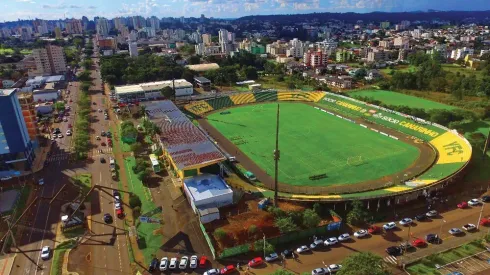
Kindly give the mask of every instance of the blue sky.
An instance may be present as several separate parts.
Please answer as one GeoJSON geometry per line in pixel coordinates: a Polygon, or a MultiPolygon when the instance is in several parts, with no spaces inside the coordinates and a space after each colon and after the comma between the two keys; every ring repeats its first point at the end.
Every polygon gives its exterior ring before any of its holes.
{"type": "Polygon", "coordinates": [[[75,0],[0,0],[0,7],[4,10],[0,15],[0,21],[34,18],[55,19],[67,17],[80,18],[83,14],[91,18],[95,16],[103,16],[108,18],[134,15],[168,17],[193,16],[197,17],[204,13],[207,17],[234,18],[246,15],[261,14],[273,14],[321,12],[354,12],[389,11],[408,11],[434,9],[441,10],[490,10],[490,0],[75,0]]]}

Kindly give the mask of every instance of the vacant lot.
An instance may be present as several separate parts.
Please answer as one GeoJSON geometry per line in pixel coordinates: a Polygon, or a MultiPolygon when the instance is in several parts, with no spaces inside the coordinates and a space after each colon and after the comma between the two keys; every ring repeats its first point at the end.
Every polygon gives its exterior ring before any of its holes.
{"type": "MultiPolygon", "coordinates": [[[[301,186],[328,186],[334,184],[352,184],[380,178],[400,171],[410,166],[419,156],[418,149],[406,143],[383,136],[370,130],[360,127],[356,124],[320,111],[306,104],[280,103],[281,110],[280,137],[280,143],[281,155],[279,169],[279,180],[287,184],[301,186]],[[318,180],[310,180],[310,176],[325,174],[328,176],[318,180]]],[[[274,172],[274,163],[272,155],[275,145],[276,109],[277,103],[250,105],[231,109],[225,113],[215,113],[208,116],[208,122],[220,132],[259,166],[271,176],[274,172]]]]}
{"type": "Polygon", "coordinates": [[[456,109],[456,107],[451,106],[421,98],[400,93],[390,91],[382,90],[364,90],[350,93],[351,96],[355,96],[370,97],[380,101],[385,104],[389,105],[402,106],[407,106],[413,108],[422,108],[426,110],[437,109],[445,109],[447,110],[456,109]]]}

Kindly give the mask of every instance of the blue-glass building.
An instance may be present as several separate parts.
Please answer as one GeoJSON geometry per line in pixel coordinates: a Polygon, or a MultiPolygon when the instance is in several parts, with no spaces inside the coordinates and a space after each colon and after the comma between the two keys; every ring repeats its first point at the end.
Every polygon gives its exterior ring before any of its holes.
{"type": "Polygon", "coordinates": [[[22,113],[21,107],[17,95],[18,89],[0,89],[0,177],[9,176],[15,174],[19,171],[29,171],[35,157],[32,143],[29,137],[26,125],[22,113]]]}

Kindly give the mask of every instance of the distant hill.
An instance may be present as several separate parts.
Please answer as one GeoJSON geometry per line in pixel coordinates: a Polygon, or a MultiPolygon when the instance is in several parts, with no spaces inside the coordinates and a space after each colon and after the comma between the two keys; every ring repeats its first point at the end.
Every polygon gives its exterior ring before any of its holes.
{"type": "Polygon", "coordinates": [[[435,19],[453,22],[451,23],[461,22],[465,20],[471,19],[471,22],[490,22],[490,11],[437,11],[431,10],[427,12],[416,11],[414,12],[383,12],[361,13],[355,13],[351,12],[345,13],[321,13],[299,14],[275,15],[257,15],[241,17],[236,20],[240,21],[267,20],[283,22],[292,22],[309,21],[316,19],[322,22],[333,19],[340,20],[349,23],[354,23],[358,20],[362,20],[365,22],[378,22],[382,21],[399,22],[402,20],[417,21],[431,21],[435,19]]]}

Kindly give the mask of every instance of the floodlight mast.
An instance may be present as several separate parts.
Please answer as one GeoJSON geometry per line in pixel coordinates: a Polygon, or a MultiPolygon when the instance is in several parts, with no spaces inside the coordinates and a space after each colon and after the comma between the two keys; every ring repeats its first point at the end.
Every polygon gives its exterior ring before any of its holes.
{"type": "Polygon", "coordinates": [[[277,108],[276,131],[276,144],[275,149],[273,155],[274,155],[275,165],[274,186],[274,206],[278,208],[278,163],[280,158],[279,141],[279,126],[280,108],[278,103],[277,108]]]}

